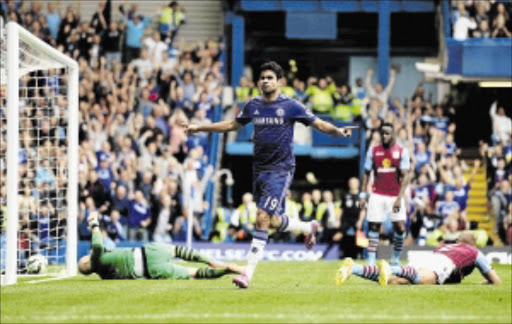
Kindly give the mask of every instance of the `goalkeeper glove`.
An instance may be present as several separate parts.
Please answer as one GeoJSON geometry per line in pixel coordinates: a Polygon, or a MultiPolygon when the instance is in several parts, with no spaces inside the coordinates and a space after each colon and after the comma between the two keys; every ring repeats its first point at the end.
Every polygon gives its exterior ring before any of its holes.
{"type": "Polygon", "coordinates": [[[92,231],[95,227],[99,227],[98,213],[96,212],[92,212],[89,215],[88,220],[88,224],[89,224],[88,228],[92,233],[92,231]]]}

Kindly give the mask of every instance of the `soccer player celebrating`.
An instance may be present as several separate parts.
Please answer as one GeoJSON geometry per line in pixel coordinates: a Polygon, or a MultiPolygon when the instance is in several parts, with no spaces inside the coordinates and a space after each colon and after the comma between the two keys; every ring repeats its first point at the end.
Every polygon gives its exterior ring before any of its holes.
{"type": "Polygon", "coordinates": [[[92,233],[92,253],[81,258],[78,263],[78,270],[85,275],[96,273],[103,279],[215,279],[228,274],[243,274],[243,269],[234,264],[226,265],[214,262],[203,256],[196,251],[179,246],[168,245],[161,243],[150,243],[141,248],[130,249],[117,248],[109,251],[101,245],[103,238],[99,229],[98,213],[94,212],[89,215],[89,228],[92,233]],[[175,256],[187,261],[204,263],[210,266],[203,268],[196,268],[180,266],[171,261],[175,256]]]}
{"type": "Polygon", "coordinates": [[[405,190],[409,181],[410,160],[408,149],[395,142],[394,129],[393,123],[383,123],[380,128],[381,144],[375,145],[368,150],[365,162],[365,174],[363,175],[360,199],[360,207],[365,208],[368,197],[366,190],[368,185],[369,177],[372,171],[374,176],[373,187],[373,191],[369,198],[368,202],[367,219],[369,223],[369,229],[368,264],[371,265],[375,264],[376,254],[379,241],[379,237],[380,227],[389,213],[394,229],[393,241],[394,247],[390,263],[393,265],[398,265],[406,232],[405,224],[406,218],[405,202],[403,198],[405,190]]]}
{"type": "Polygon", "coordinates": [[[459,236],[457,243],[453,244],[444,244],[436,248],[431,256],[421,258],[406,266],[391,266],[384,260],[380,260],[378,267],[374,265],[361,266],[356,264],[349,258],[345,259],[342,265],[336,274],[335,280],[337,285],[341,285],[344,282],[353,274],[369,280],[378,281],[380,285],[395,284],[422,284],[426,285],[445,284],[452,284],[459,283],[473,271],[476,266],[485,279],[484,283],[495,284],[501,284],[501,280],[489,263],[485,256],[475,247],[476,241],[475,235],[469,231],[464,231],[459,236]]]}
{"type": "Polygon", "coordinates": [[[263,251],[267,241],[269,228],[274,228],[282,231],[301,232],[306,234],[305,244],[308,249],[312,248],[316,242],[315,235],[319,225],[316,221],[304,222],[284,215],[286,193],[293,178],[295,167],[295,160],[293,152],[293,131],[295,122],[300,122],[306,125],[311,125],[322,132],[336,136],[350,137],[352,126],[339,128],[317,118],[302,104],[285,96],[280,93],[280,80],[283,76],[283,69],[276,62],[266,62],[260,68],[259,85],[262,95],[254,98],[247,103],[235,119],[206,125],[188,125],[187,130],[192,133],[203,131],[212,132],[225,132],[235,130],[252,121],[254,126],[253,194],[258,207],[258,213],[250,249],[248,254],[246,273],[232,280],[240,288],[247,288],[257,265],[263,256],[263,251]]]}

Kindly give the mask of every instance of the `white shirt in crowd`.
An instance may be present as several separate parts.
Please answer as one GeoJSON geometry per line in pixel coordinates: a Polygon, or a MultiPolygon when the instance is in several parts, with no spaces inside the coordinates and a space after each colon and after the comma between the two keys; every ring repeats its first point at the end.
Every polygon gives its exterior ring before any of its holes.
{"type": "Polygon", "coordinates": [[[148,59],[137,58],[130,63],[130,65],[137,67],[139,77],[145,79],[145,72],[148,71],[151,73],[153,69],[153,66],[150,60],[148,59]]]}
{"type": "Polygon", "coordinates": [[[453,34],[454,39],[459,40],[466,40],[469,36],[469,29],[475,29],[477,28],[477,24],[474,20],[470,20],[468,17],[462,16],[457,19],[457,20],[454,25],[454,36],[453,34]]]}
{"type": "Polygon", "coordinates": [[[510,142],[512,133],[512,122],[511,118],[510,118],[505,115],[501,116],[496,113],[497,107],[497,102],[495,101],[491,106],[490,110],[490,114],[493,126],[493,135],[495,135],[498,140],[506,142],[510,142]]]}
{"type": "Polygon", "coordinates": [[[156,42],[153,38],[149,37],[145,39],[144,44],[147,48],[148,54],[149,59],[153,62],[154,65],[160,65],[162,61],[163,53],[163,52],[167,51],[168,47],[169,46],[165,43],[161,41],[156,42]]]}

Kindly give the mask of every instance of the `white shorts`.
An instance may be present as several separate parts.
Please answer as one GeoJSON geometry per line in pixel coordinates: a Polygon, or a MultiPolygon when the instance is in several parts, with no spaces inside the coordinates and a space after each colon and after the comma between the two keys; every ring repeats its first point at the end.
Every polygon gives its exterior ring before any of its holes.
{"type": "Polygon", "coordinates": [[[409,264],[418,270],[423,269],[431,271],[435,273],[437,277],[437,284],[442,285],[450,276],[455,269],[455,265],[450,258],[442,254],[438,253],[426,253],[418,257],[411,260],[409,264]]]}
{"type": "Polygon", "coordinates": [[[372,193],[369,198],[368,205],[368,214],[367,218],[368,222],[381,223],[385,221],[388,213],[392,222],[402,221],[406,221],[406,212],[405,201],[402,197],[400,210],[397,214],[393,212],[393,205],[396,201],[396,197],[383,195],[372,193]]]}

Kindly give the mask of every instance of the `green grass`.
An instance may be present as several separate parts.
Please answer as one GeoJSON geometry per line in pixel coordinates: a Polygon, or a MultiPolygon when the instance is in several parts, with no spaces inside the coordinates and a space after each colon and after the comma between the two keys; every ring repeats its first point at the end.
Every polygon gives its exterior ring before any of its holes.
{"type": "Polygon", "coordinates": [[[23,280],[18,285],[1,287],[1,323],[24,322],[34,323],[43,322],[131,322],[229,322],[233,323],[248,322],[405,322],[409,323],[452,322],[496,322],[511,323],[512,266],[495,266],[504,283],[500,286],[480,285],[482,278],[477,270],[460,285],[432,286],[393,286],[381,287],[376,283],[353,277],[340,287],[334,285],[334,274],[340,262],[292,263],[260,263],[249,290],[240,290],[231,285],[231,277],[213,281],[102,281],[97,276],[75,278],[31,284],[23,280]]]}

